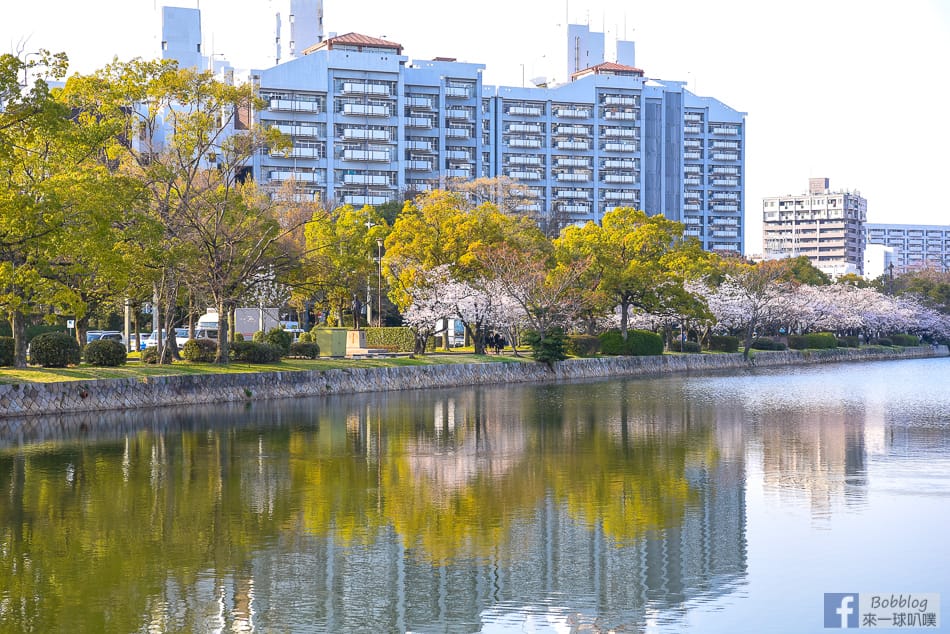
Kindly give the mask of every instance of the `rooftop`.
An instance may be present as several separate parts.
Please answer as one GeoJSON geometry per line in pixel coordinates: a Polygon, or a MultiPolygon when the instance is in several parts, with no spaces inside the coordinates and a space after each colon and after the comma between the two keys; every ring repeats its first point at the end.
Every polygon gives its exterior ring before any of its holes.
{"type": "Polygon", "coordinates": [[[403,48],[401,44],[353,32],[330,37],[304,50],[302,54],[307,55],[322,49],[331,50],[337,48],[342,48],[351,50],[355,49],[359,51],[364,48],[371,49],[391,49],[395,51],[397,55],[401,55],[403,48]]]}

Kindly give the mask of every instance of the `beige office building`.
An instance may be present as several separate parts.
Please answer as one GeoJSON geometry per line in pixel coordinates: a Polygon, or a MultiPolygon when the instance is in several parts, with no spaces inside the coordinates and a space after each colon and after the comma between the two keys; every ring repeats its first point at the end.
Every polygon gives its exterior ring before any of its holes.
{"type": "Polygon", "coordinates": [[[832,276],[848,273],[863,273],[865,237],[864,225],[866,220],[867,202],[857,191],[831,191],[828,178],[810,178],[808,193],[763,198],[763,238],[764,256],[768,259],[805,256],[819,269],[832,276]]]}

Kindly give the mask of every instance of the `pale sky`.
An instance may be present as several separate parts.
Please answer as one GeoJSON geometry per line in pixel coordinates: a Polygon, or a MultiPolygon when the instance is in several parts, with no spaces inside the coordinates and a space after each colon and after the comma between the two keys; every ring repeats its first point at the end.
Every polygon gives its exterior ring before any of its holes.
{"type": "MultiPolygon", "coordinates": [[[[444,0],[325,0],[325,30],[342,34],[352,31],[400,42],[410,60],[441,56],[485,64],[485,82],[497,85],[519,85],[537,75],[565,73],[548,70],[565,53],[566,42],[556,34],[568,19],[608,33],[608,52],[615,37],[636,41],[636,64],[651,78],[687,81],[690,88],[747,113],[746,176],[746,253],[761,253],[761,198],[805,192],[809,177],[830,177],[832,189],[858,190],[867,199],[870,222],[950,224],[950,197],[938,185],[950,181],[950,70],[950,0],[627,0],[483,0],[462,3],[444,0]]],[[[0,25],[0,51],[48,49],[67,52],[73,72],[91,72],[117,56],[121,59],[159,56],[158,0],[34,0],[27,2],[4,0],[0,25]]],[[[168,4],[201,8],[206,52],[220,53],[237,67],[269,67],[272,12],[269,0],[182,0],[168,4]]]]}

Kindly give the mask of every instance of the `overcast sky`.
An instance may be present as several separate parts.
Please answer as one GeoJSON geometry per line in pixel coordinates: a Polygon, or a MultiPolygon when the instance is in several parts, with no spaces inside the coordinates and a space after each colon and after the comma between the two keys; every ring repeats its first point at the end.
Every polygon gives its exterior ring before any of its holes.
{"type": "MultiPolygon", "coordinates": [[[[809,177],[827,176],[834,189],[859,190],[868,201],[869,221],[950,224],[950,197],[941,188],[950,178],[950,71],[950,0],[713,0],[586,0],[481,0],[475,3],[446,0],[325,0],[326,32],[356,32],[400,42],[409,58],[451,57],[486,64],[485,83],[517,86],[537,75],[564,76],[556,61],[565,55],[566,43],[558,31],[568,19],[608,33],[608,51],[615,37],[636,41],[636,65],[653,78],[686,81],[697,94],[712,96],[747,114],[746,172],[747,253],[761,253],[761,197],[805,192],[809,177]]],[[[74,72],[90,72],[112,60],[159,56],[158,0],[34,0],[30,2],[4,2],[0,31],[0,51],[48,49],[67,52],[74,72]]],[[[212,48],[238,67],[270,66],[272,7],[268,0],[182,0],[171,5],[201,8],[206,52],[212,48]]]]}

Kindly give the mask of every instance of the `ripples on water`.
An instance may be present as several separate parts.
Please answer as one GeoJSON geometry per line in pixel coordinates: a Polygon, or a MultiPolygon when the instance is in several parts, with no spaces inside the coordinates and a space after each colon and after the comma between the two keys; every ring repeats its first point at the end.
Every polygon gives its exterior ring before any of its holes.
{"type": "Polygon", "coordinates": [[[115,632],[216,631],[370,632],[389,631],[647,631],[651,632],[820,631],[822,593],[861,590],[949,592],[944,534],[950,514],[950,396],[942,381],[947,359],[762,370],[726,375],[434,391],[108,414],[99,416],[0,422],[0,630],[115,632]],[[898,542],[901,549],[875,551],[875,544],[898,542]]]}

